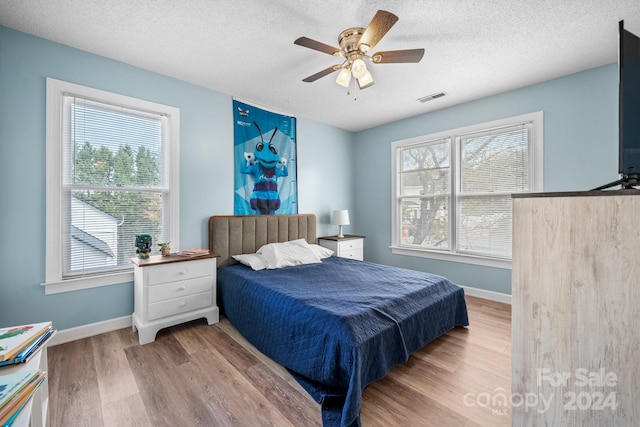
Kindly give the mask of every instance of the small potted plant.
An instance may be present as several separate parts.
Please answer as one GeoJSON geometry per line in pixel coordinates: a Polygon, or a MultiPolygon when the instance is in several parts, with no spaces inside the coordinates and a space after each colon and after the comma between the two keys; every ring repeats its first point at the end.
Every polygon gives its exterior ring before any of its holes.
{"type": "Polygon", "coordinates": [[[158,246],[160,246],[161,255],[164,256],[169,256],[170,254],[170,245],[169,247],[170,242],[165,242],[163,243],[159,243],[158,246]]]}
{"type": "Polygon", "coordinates": [[[152,248],[152,236],[145,234],[136,235],[135,241],[136,251],[137,255],[138,253],[138,258],[143,259],[147,259],[150,257],[150,253],[152,248]]]}

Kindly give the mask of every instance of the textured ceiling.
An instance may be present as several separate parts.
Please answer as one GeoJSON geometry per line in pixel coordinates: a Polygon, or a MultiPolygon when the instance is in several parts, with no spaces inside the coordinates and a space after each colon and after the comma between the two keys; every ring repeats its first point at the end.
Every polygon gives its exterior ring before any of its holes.
{"type": "Polygon", "coordinates": [[[640,0],[521,0],[343,1],[304,2],[291,0],[245,1],[197,0],[1,0],[0,5],[0,25],[44,38],[209,88],[273,110],[311,119],[351,131],[357,131],[617,61],[618,20],[625,19],[625,28],[640,36],[640,0]],[[295,45],[293,41],[302,35],[336,47],[340,31],[355,26],[366,27],[378,8],[399,15],[399,20],[374,50],[425,48],[425,56],[419,64],[370,64],[375,85],[365,90],[352,89],[351,94],[335,83],[335,73],[312,83],[303,83],[302,79],[341,61],[323,53],[295,45]],[[419,97],[444,91],[447,96],[425,103],[416,102],[419,97]]]}

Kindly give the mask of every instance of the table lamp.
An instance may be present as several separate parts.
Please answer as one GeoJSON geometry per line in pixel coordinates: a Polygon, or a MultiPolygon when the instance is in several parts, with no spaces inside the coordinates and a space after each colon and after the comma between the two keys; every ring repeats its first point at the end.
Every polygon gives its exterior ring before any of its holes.
{"type": "Polygon", "coordinates": [[[348,210],[333,210],[331,224],[339,226],[339,231],[338,238],[344,238],[343,231],[342,229],[343,225],[350,225],[348,210]]]}

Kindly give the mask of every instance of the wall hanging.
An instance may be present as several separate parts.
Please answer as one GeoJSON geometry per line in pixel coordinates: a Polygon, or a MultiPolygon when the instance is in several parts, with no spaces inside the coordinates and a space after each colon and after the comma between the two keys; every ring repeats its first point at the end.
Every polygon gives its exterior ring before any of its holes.
{"type": "Polygon", "coordinates": [[[234,215],[271,214],[298,214],[297,198],[296,121],[295,117],[270,112],[233,99],[234,133],[234,155],[235,165],[234,188],[234,215]]]}

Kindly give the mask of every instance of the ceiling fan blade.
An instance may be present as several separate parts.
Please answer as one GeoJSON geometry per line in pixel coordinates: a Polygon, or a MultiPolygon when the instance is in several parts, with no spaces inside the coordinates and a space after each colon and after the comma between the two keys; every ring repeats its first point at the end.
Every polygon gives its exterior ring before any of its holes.
{"type": "Polygon", "coordinates": [[[336,52],[340,52],[340,49],[331,46],[314,40],[306,37],[300,37],[294,41],[294,44],[298,45],[319,51],[327,54],[332,55],[336,54],[336,52]]]}
{"type": "Polygon", "coordinates": [[[332,66],[327,68],[319,72],[304,79],[303,78],[303,82],[313,82],[327,75],[332,73],[341,67],[340,65],[334,65],[332,66]]]}
{"type": "Polygon", "coordinates": [[[408,49],[406,50],[382,51],[376,53],[371,56],[373,63],[415,63],[420,62],[424,54],[425,50],[423,49],[408,49]]]}
{"type": "Polygon", "coordinates": [[[367,45],[369,49],[373,48],[399,19],[397,16],[392,13],[382,10],[378,10],[358,42],[358,45],[367,45]]]}

